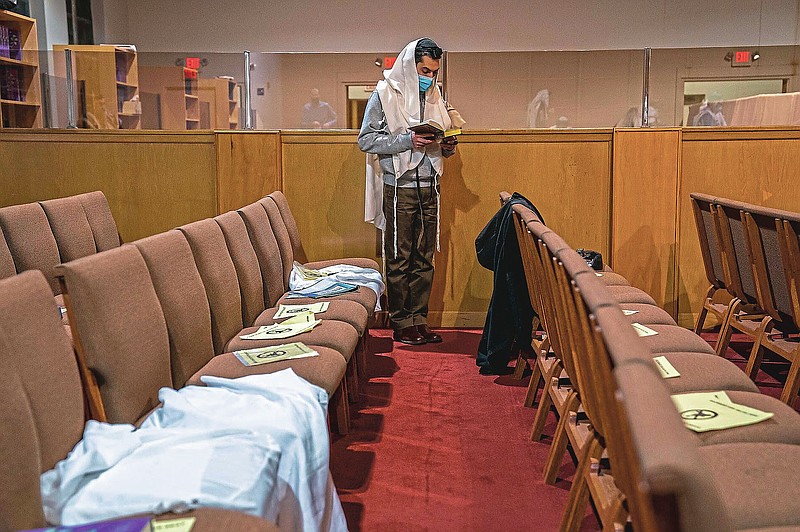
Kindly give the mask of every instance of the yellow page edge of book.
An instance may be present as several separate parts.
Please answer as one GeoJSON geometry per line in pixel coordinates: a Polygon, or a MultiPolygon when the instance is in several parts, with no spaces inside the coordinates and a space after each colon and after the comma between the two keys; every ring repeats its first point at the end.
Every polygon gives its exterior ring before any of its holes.
{"type": "Polygon", "coordinates": [[[157,521],[153,520],[151,523],[151,528],[152,532],[190,532],[196,521],[196,517],[189,517],[185,518],[181,518],[157,521]]]}

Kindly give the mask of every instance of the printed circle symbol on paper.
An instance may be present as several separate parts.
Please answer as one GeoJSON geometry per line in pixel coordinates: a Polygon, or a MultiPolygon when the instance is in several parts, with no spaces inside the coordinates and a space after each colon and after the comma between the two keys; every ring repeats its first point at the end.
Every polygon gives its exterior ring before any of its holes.
{"type": "Polygon", "coordinates": [[[712,410],[704,409],[689,409],[681,412],[681,418],[685,420],[705,420],[712,419],[718,416],[718,413],[712,410]]]}
{"type": "Polygon", "coordinates": [[[287,354],[287,352],[282,350],[278,350],[280,351],[275,351],[267,353],[261,353],[255,356],[258,358],[262,359],[275,357],[282,356],[287,354]]]}

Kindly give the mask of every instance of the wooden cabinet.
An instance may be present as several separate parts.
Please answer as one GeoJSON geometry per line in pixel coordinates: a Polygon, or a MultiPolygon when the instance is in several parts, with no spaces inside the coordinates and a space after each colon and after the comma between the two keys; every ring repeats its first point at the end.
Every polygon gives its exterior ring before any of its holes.
{"type": "Polygon", "coordinates": [[[0,9],[0,128],[42,128],[41,86],[40,81],[36,23],[34,19],[0,9]]]}
{"type": "Polygon", "coordinates": [[[201,110],[198,86],[197,70],[183,67],[167,67],[143,66],[140,70],[140,86],[143,102],[143,127],[147,129],[186,130],[193,130],[200,129],[201,110]]]}
{"type": "Polygon", "coordinates": [[[56,76],[66,77],[65,49],[72,49],[73,65],[73,73],[76,84],[76,94],[78,114],[78,127],[94,129],[141,129],[141,103],[139,99],[137,54],[134,50],[124,47],[105,45],[53,45],[56,76]]]}
{"type": "Polygon", "coordinates": [[[200,103],[208,105],[209,113],[208,127],[212,129],[238,129],[240,107],[239,102],[240,88],[232,78],[224,77],[219,77],[208,79],[200,79],[198,83],[200,103]]]}

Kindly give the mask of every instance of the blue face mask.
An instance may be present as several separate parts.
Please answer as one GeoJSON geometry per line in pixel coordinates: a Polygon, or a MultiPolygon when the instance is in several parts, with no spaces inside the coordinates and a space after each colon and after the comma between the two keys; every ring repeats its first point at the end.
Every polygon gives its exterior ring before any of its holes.
{"type": "Polygon", "coordinates": [[[425,92],[432,86],[433,82],[433,78],[419,75],[419,82],[420,92],[425,92]]]}

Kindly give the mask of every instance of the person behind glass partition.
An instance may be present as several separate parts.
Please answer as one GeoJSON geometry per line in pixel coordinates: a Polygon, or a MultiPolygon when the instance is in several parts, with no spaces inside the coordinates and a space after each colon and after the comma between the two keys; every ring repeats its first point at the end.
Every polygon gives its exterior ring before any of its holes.
{"type": "Polygon", "coordinates": [[[532,128],[543,128],[548,127],[548,115],[550,111],[549,98],[550,94],[548,89],[541,89],[529,104],[527,110],[527,127],[532,128]]]}
{"type": "Polygon", "coordinates": [[[318,88],[311,88],[310,101],[304,105],[302,114],[301,127],[306,128],[325,129],[336,127],[337,115],[330,104],[320,100],[320,93],[318,88]]]}
{"type": "Polygon", "coordinates": [[[711,101],[705,100],[699,109],[697,115],[693,118],[692,123],[693,126],[700,126],[723,127],[727,125],[722,108],[722,103],[719,101],[711,101]]]}
{"type": "MultiPolygon", "coordinates": [[[[629,108],[622,119],[621,119],[614,125],[617,127],[642,127],[642,106],[629,108]]],[[[654,106],[648,106],[648,127],[659,127],[660,123],[658,111],[654,106]]]]}

